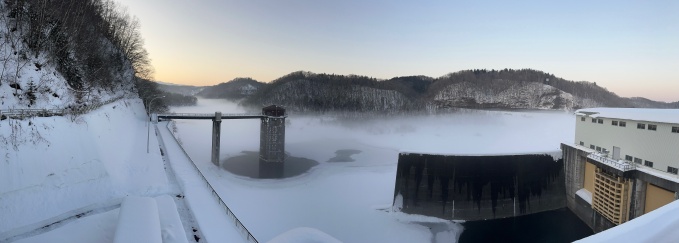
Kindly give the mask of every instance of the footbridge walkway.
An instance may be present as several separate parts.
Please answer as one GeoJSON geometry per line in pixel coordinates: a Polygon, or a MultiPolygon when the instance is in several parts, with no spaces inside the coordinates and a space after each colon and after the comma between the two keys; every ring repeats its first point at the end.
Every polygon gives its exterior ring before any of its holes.
{"type": "MultiPolygon", "coordinates": [[[[260,161],[268,165],[272,163],[272,167],[278,167],[273,164],[279,165],[283,163],[285,158],[284,148],[285,132],[285,120],[286,116],[284,107],[272,105],[263,108],[261,113],[237,114],[222,114],[220,111],[213,114],[187,113],[152,114],[151,118],[154,123],[165,120],[181,119],[200,120],[212,120],[213,124],[211,158],[211,162],[218,167],[220,163],[219,153],[220,149],[221,121],[227,119],[261,119],[260,142],[260,161]]],[[[277,177],[278,173],[274,173],[271,177],[277,177]]]]}
{"type": "Polygon", "coordinates": [[[220,116],[220,119],[224,120],[225,119],[259,119],[267,117],[259,113],[234,114],[223,114],[219,112],[214,113],[207,113],[203,114],[199,113],[175,113],[161,114],[157,114],[159,120],[185,119],[205,120],[209,120],[216,119],[217,116],[220,116]]]}

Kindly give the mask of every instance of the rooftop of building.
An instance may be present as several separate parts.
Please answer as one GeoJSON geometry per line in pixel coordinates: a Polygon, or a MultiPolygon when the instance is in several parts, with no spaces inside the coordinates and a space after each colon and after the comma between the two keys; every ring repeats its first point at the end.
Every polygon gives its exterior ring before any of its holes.
{"type": "Polygon", "coordinates": [[[587,115],[594,118],[606,118],[630,120],[652,122],[679,124],[679,109],[659,109],[637,108],[589,108],[585,109],[576,110],[575,114],[580,115],[587,115]]]}

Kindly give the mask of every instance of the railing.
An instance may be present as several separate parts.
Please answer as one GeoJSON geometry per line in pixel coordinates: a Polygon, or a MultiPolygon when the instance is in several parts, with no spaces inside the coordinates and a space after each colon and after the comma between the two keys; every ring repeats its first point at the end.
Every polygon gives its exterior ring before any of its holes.
{"type": "MultiPolygon", "coordinates": [[[[255,243],[260,243],[256,239],[251,233],[242,223],[230,209],[223,200],[214,189],[203,174],[199,169],[191,158],[181,145],[179,147],[189,160],[193,166],[193,167],[198,173],[211,191],[213,196],[215,196],[219,203],[226,212],[227,215],[230,216],[238,228],[240,228],[240,232],[246,234],[247,241],[255,243]]],[[[168,125],[166,127],[172,135],[172,137],[178,145],[179,143],[175,135],[169,127],[170,123],[168,121],[168,125]]]]}
{"type": "MultiPolygon", "coordinates": [[[[59,109],[8,109],[6,110],[0,110],[0,116],[5,116],[8,118],[18,118],[22,119],[28,117],[32,117],[37,116],[41,117],[58,116],[62,116],[68,113],[73,113],[75,110],[59,109]]],[[[98,108],[105,105],[113,103],[126,97],[122,95],[104,102],[96,102],[91,104],[86,108],[81,110],[80,113],[85,113],[98,108]]]]}
{"type": "Polygon", "coordinates": [[[64,114],[64,109],[9,109],[7,110],[0,110],[0,116],[5,116],[9,118],[22,118],[36,116],[41,116],[45,117],[50,116],[60,116],[64,114]]]}
{"type": "Polygon", "coordinates": [[[626,171],[635,170],[636,166],[633,164],[623,161],[617,161],[599,154],[595,153],[591,153],[586,157],[592,159],[593,159],[602,163],[610,166],[620,170],[624,172],[626,171]]]}
{"type": "MultiPolygon", "coordinates": [[[[166,113],[162,114],[158,114],[159,117],[167,116],[171,116],[178,117],[176,116],[193,117],[213,117],[216,115],[213,113],[202,113],[204,114],[198,113],[166,113]]],[[[262,114],[260,113],[246,113],[228,114],[222,113],[222,117],[229,117],[258,116],[262,116],[262,114]]]]}

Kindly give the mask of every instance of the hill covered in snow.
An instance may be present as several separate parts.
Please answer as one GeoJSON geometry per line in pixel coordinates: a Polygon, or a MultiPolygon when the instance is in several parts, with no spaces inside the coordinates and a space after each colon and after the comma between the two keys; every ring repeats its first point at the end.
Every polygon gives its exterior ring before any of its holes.
{"type": "MultiPolygon", "coordinates": [[[[301,71],[288,74],[269,83],[262,83],[252,95],[243,95],[246,99],[241,103],[255,107],[271,104],[283,105],[294,111],[310,111],[314,112],[343,111],[382,112],[395,113],[426,110],[432,112],[453,108],[510,109],[538,109],[571,110],[590,107],[625,107],[668,108],[677,107],[677,103],[664,103],[641,98],[622,98],[595,83],[583,81],[578,82],[566,80],[545,72],[528,69],[515,70],[511,69],[497,70],[478,69],[455,72],[436,78],[421,76],[396,77],[388,80],[379,80],[365,76],[351,75],[319,74],[301,71]]],[[[238,90],[244,87],[237,82],[230,82],[207,88],[198,94],[213,98],[229,97],[229,92],[225,87],[229,87],[233,90],[238,90]]]]}
{"type": "Polygon", "coordinates": [[[60,215],[95,205],[105,206],[127,195],[156,195],[169,192],[168,183],[163,166],[157,143],[154,138],[150,142],[153,149],[146,153],[146,115],[141,99],[122,99],[103,106],[72,121],[67,117],[38,117],[24,120],[8,119],[0,122],[0,195],[0,231],[7,234],[0,234],[0,239],[21,232],[22,227],[41,226],[42,223],[56,221],[60,215]]]}
{"type": "Polygon", "coordinates": [[[143,40],[138,32],[139,24],[137,20],[126,13],[114,1],[98,0],[77,1],[73,0],[60,1],[49,4],[39,0],[0,1],[0,110],[19,109],[64,109],[67,114],[82,114],[102,105],[109,103],[124,97],[137,97],[137,77],[149,77],[152,73],[147,54],[143,46],[143,40]]]}
{"type": "Polygon", "coordinates": [[[56,1],[26,0],[22,1],[0,1],[0,223],[0,241],[9,241],[44,232],[63,222],[111,210],[127,195],[153,196],[170,193],[171,187],[167,180],[157,143],[150,139],[151,150],[146,151],[147,119],[145,103],[157,93],[153,86],[140,86],[140,78],[150,75],[148,59],[138,32],[139,22],[127,14],[114,1],[100,0],[72,0],[56,1]],[[46,117],[35,110],[56,109],[55,116],[46,117]],[[11,115],[18,113],[29,114],[21,116],[11,115]]]}
{"type": "Polygon", "coordinates": [[[207,98],[222,98],[230,100],[236,100],[245,98],[250,96],[257,92],[257,91],[266,84],[253,79],[247,78],[237,78],[230,81],[216,85],[212,86],[206,87],[196,94],[196,95],[207,98]]]}

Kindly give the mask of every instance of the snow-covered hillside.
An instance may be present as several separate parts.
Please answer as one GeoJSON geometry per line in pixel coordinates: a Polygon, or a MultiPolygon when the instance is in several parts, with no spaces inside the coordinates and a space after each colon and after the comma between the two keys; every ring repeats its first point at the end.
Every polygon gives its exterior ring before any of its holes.
{"type": "MultiPolygon", "coordinates": [[[[9,45],[0,45],[0,56],[4,61],[0,59],[1,68],[0,75],[0,110],[19,109],[73,109],[83,106],[95,106],[106,103],[122,97],[133,97],[132,71],[128,70],[125,75],[128,82],[123,83],[114,90],[100,87],[89,87],[82,91],[77,91],[70,88],[64,78],[44,54],[22,58],[14,57],[13,53],[20,51],[23,44],[19,43],[17,48],[13,48],[9,45]]],[[[0,34],[4,31],[0,28],[0,34]]]]}
{"type": "Polygon", "coordinates": [[[150,151],[146,154],[146,115],[140,99],[123,99],[104,106],[72,121],[67,117],[38,117],[21,120],[9,119],[0,121],[0,218],[0,240],[55,220],[83,208],[94,210],[119,203],[122,198],[128,195],[153,196],[168,193],[171,189],[165,174],[164,168],[156,139],[150,139],[150,151]]]}
{"type": "Polygon", "coordinates": [[[406,109],[411,102],[406,96],[394,90],[387,90],[358,85],[336,85],[300,79],[301,80],[292,81],[281,84],[268,91],[267,95],[263,96],[260,104],[279,104],[288,107],[293,110],[302,111],[359,111],[363,112],[380,111],[401,111],[406,109]]]}
{"type": "Polygon", "coordinates": [[[508,80],[498,80],[493,82],[493,85],[484,87],[467,82],[456,83],[447,86],[436,94],[433,101],[439,108],[458,107],[487,108],[512,108],[535,109],[553,109],[572,110],[578,107],[591,107],[599,105],[595,101],[587,99],[582,99],[575,97],[556,88],[545,84],[533,82],[519,82],[508,80]]]}
{"type": "Polygon", "coordinates": [[[262,87],[267,84],[248,78],[235,78],[235,79],[222,83],[212,86],[208,86],[203,88],[196,93],[191,95],[195,95],[207,98],[220,98],[232,100],[238,100],[252,96],[255,93],[262,87]]]}
{"type": "Polygon", "coordinates": [[[134,97],[134,70],[131,64],[109,39],[99,38],[95,35],[87,36],[91,39],[97,39],[88,49],[91,53],[83,53],[84,48],[80,48],[73,43],[61,43],[55,38],[67,38],[67,31],[60,32],[57,24],[47,25],[36,24],[49,22],[47,18],[58,18],[47,13],[48,5],[38,6],[23,2],[0,2],[0,63],[0,110],[19,109],[64,109],[81,113],[123,97],[134,97]],[[42,32],[34,30],[38,28],[45,28],[42,32]],[[34,16],[30,22],[26,16],[34,16]],[[43,14],[38,21],[37,13],[43,14]],[[67,57],[58,56],[66,52],[67,57]]]}

